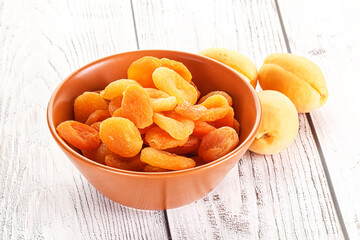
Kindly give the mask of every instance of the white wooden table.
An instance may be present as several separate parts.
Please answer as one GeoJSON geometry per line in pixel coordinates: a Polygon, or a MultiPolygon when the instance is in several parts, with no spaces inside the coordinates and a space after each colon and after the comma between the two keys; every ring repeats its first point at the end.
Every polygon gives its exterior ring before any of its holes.
{"type": "Polygon", "coordinates": [[[0,239],[348,239],[360,239],[360,81],[359,76],[360,56],[360,2],[353,0],[211,0],[207,1],[121,0],[92,1],[78,0],[0,0],[0,239]],[[51,94],[57,85],[74,70],[96,59],[125,51],[140,49],[172,49],[193,52],[216,46],[238,50],[249,57],[260,67],[265,57],[273,52],[291,52],[307,57],[320,66],[327,80],[330,95],[327,103],[320,109],[308,114],[300,114],[300,132],[291,147],[279,154],[265,157],[247,152],[218,187],[201,200],[181,208],[165,211],[144,211],[128,208],[115,203],[98,193],[80,174],[60,150],[49,134],[46,121],[46,107],[51,94]]]}

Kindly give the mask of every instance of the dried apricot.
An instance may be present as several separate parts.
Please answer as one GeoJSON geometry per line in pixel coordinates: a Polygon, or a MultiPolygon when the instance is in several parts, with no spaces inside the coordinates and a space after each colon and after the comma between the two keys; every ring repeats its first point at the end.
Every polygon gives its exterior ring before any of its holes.
{"type": "Polygon", "coordinates": [[[148,93],[150,98],[155,99],[162,98],[166,98],[171,96],[163,91],[153,88],[145,88],[145,89],[148,93]]]}
{"type": "Polygon", "coordinates": [[[143,170],[146,165],[146,164],[141,161],[140,158],[140,154],[130,158],[125,158],[115,154],[110,154],[105,157],[105,164],[108,166],[124,170],[136,171],[140,171],[143,170]]]}
{"type": "Polygon", "coordinates": [[[128,79],[121,79],[112,82],[108,85],[106,87],[100,94],[103,98],[110,100],[111,100],[116,97],[121,96],[122,96],[127,87],[131,85],[136,85],[140,86],[140,84],[134,80],[128,79]]]}
{"type": "Polygon", "coordinates": [[[153,123],[152,116],[153,118],[153,112],[151,104],[149,95],[144,88],[137,85],[131,85],[125,90],[122,103],[122,117],[126,118],[132,121],[138,128],[142,129],[149,126],[153,123]]]}
{"type": "Polygon", "coordinates": [[[108,111],[109,111],[112,116],[114,112],[121,107],[122,103],[123,96],[121,95],[116,97],[111,100],[108,107],[108,111]]]}
{"type": "Polygon", "coordinates": [[[90,126],[96,130],[98,133],[100,130],[100,126],[101,122],[96,122],[90,125],[90,126]]]}
{"type": "Polygon", "coordinates": [[[175,96],[179,105],[182,101],[187,101],[194,105],[197,100],[197,94],[196,90],[192,85],[182,78],[179,74],[172,70],[165,67],[161,67],[156,69],[153,73],[153,80],[156,87],[172,96],[175,96]]]}
{"type": "Polygon", "coordinates": [[[209,162],[213,161],[225,155],[234,149],[238,145],[239,141],[238,135],[234,129],[229,127],[221,127],[221,128],[214,130],[210,132],[202,138],[198,152],[199,155],[204,161],[209,162]]]}
{"type": "Polygon", "coordinates": [[[199,105],[205,106],[208,110],[204,113],[200,119],[202,121],[211,122],[225,117],[232,109],[229,105],[227,100],[224,96],[220,95],[214,95],[209,97],[203,102],[199,105]]]}
{"type": "Polygon", "coordinates": [[[102,142],[96,149],[90,150],[83,150],[82,153],[85,157],[90,159],[101,164],[105,164],[105,158],[107,155],[112,153],[106,145],[106,144],[102,142]]]}
{"type": "Polygon", "coordinates": [[[56,129],[61,137],[67,142],[73,146],[81,150],[92,150],[98,147],[100,143],[99,134],[95,129],[89,126],[79,122],[70,120],[68,121],[62,122],[62,123],[58,125],[56,129]]]}
{"type": "Polygon", "coordinates": [[[95,110],[88,118],[85,124],[87,125],[91,125],[96,122],[100,121],[100,122],[110,117],[112,117],[111,116],[108,110],[95,110]]]}
{"type": "Polygon", "coordinates": [[[199,102],[197,103],[199,104],[203,103],[206,99],[212,96],[217,95],[221,95],[226,98],[227,102],[228,100],[228,105],[232,107],[233,101],[230,95],[223,91],[213,91],[200,98],[199,102]]]}
{"type": "Polygon", "coordinates": [[[193,156],[195,157],[190,157],[196,162],[196,166],[200,166],[205,164],[208,163],[204,161],[198,156],[193,156]]]}
{"type": "Polygon", "coordinates": [[[192,80],[190,83],[196,90],[197,94],[197,99],[199,99],[201,95],[201,93],[198,88],[192,80]]]}
{"type": "Polygon", "coordinates": [[[239,135],[240,131],[240,125],[238,121],[234,118],[233,121],[233,127],[237,134],[239,135]]]}
{"type": "Polygon", "coordinates": [[[191,168],[195,166],[196,164],[194,160],[190,158],[185,157],[170,153],[150,147],[145,147],[141,152],[140,157],[141,161],[153,166],[158,167],[165,169],[172,170],[179,170],[191,168]]]}
{"type": "Polygon", "coordinates": [[[142,148],[143,142],[139,131],[136,127],[134,123],[129,120],[125,118],[117,117],[112,117],[103,121],[100,126],[100,136],[101,140],[105,143],[110,150],[119,155],[123,157],[132,157],[138,154],[142,148]]]}
{"type": "Polygon", "coordinates": [[[152,79],[152,75],[155,69],[159,67],[161,67],[161,63],[159,59],[155,57],[145,56],[133,62],[130,66],[128,70],[128,78],[134,80],[138,82],[144,87],[148,88],[149,87],[154,88],[155,86],[152,79]]]}
{"type": "Polygon", "coordinates": [[[188,119],[193,120],[193,121],[198,120],[204,115],[207,110],[207,108],[201,105],[193,105],[186,101],[185,101],[181,103],[174,109],[176,113],[177,113],[188,119]]]}
{"type": "Polygon", "coordinates": [[[146,134],[148,130],[149,131],[151,128],[156,127],[156,124],[153,123],[153,124],[147,127],[142,129],[138,129],[141,135],[146,134]]]}
{"type": "Polygon", "coordinates": [[[200,104],[208,109],[215,108],[224,107],[228,107],[229,105],[228,101],[224,96],[217,94],[212,96],[211,96],[207,98],[201,103],[200,104]]]}
{"type": "Polygon", "coordinates": [[[85,123],[89,116],[96,110],[105,110],[108,108],[108,104],[106,100],[102,98],[99,94],[92,92],[84,92],[84,93],[77,97],[74,102],[74,114],[75,120],[81,122],[81,123],[85,123]]]}
{"type": "Polygon", "coordinates": [[[115,117],[123,117],[123,111],[121,107],[117,109],[113,112],[112,116],[115,117]]]}
{"type": "Polygon", "coordinates": [[[162,168],[149,165],[146,165],[143,170],[145,172],[165,172],[169,170],[165,169],[162,168]]]}
{"type": "Polygon", "coordinates": [[[167,132],[174,138],[179,140],[183,140],[188,138],[191,134],[193,131],[194,125],[193,121],[187,119],[179,115],[174,112],[170,111],[171,112],[155,113],[154,112],[153,120],[159,127],[167,132]]]}
{"type": "Polygon", "coordinates": [[[154,112],[160,112],[173,110],[176,106],[177,102],[176,98],[173,96],[171,96],[166,98],[150,99],[152,108],[154,112]]]}
{"type": "Polygon", "coordinates": [[[167,58],[163,58],[161,59],[160,59],[162,66],[162,67],[166,67],[173,70],[179,74],[181,76],[188,82],[191,82],[192,76],[190,72],[186,66],[182,63],[177,61],[168,59],[167,58]]]}
{"type": "Polygon", "coordinates": [[[216,128],[209,124],[209,123],[201,121],[195,121],[194,124],[193,135],[201,139],[208,133],[216,129],[216,128]]]}
{"type": "Polygon", "coordinates": [[[190,136],[186,143],[180,146],[166,149],[165,151],[179,155],[184,155],[196,152],[199,147],[200,143],[200,140],[196,137],[194,136],[190,136]]]}
{"type": "Polygon", "coordinates": [[[152,147],[158,149],[162,149],[173,148],[175,147],[184,145],[187,141],[189,139],[185,138],[184,140],[178,140],[169,135],[170,134],[163,130],[159,127],[153,127],[152,129],[148,130],[145,136],[145,139],[148,144],[152,147]]]}
{"type": "Polygon", "coordinates": [[[219,128],[224,126],[233,127],[234,115],[234,111],[232,107],[230,107],[230,109],[228,113],[222,118],[218,119],[214,121],[208,123],[210,124],[216,128],[219,128]]]}

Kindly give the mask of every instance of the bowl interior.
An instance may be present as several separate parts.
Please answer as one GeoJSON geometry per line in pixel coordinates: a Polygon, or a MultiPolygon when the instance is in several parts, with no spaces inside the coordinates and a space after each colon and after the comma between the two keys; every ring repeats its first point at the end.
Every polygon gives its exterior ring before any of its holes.
{"type": "Polygon", "coordinates": [[[127,70],[132,62],[144,56],[152,56],[160,58],[167,58],[181,62],[187,66],[193,76],[193,80],[203,95],[211,91],[220,90],[227,92],[233,99],[233,106],[235,113],[235,118],[240,122],[240,144],[244,141],[257,126],[259,121],[260,104],[255,92],[250,85],[238,74],[233,70],[213,60],[199,55],[175,51],[159,50],[144,50],[124,53],[108,57],[94,62],[80,69],[74,73],[61,84],[55,92],[49,106],[49,113],[51,120],[49,124],[53,131],[62,122],[68,120],[73,119],[73,104],[76,97],[86,91],[93,91],[103,89],[112,81],[123,78],[127,78],[127,70]]]}

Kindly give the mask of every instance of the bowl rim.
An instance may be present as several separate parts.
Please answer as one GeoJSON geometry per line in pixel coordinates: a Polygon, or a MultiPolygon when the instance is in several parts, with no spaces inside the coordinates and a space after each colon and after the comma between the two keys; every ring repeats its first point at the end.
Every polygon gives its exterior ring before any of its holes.
{"type": "Polygon", "coordinates": [[[168,176],[172,176],[192,174],[196,172],[203,171],[209,168],[212,168],[224,162],[238,153],[246,146],[259,130],[262,116],[262,110],[259,98],[255,90],[242,74],[222,63],[205,56],[198,54],[174,50],[156,49],[148,49],[146,50],[141,50],[129,51],[116,54],[101,58],[89,63],[82,67],[76,70],[63,80],[61,82],[54,90],[49,100],[47,107],[47,123],[51,134],[62,150],[70,155],[86,164],[111,172],[140,177],[149,177],[154,178],[168,176]],[[195,167],[187,169],[164,172],[141,172],[118,169],[98,163],[85,157],[70,147],[59,135],[56,130],[56,128],[52,119],[54,101],[59,91],[65,83],[75,75],[87,68],[109,59],[128,54],[140,52],[146,54],[154,51],[164,53],[174,53],[186,55],[192,58],[198,58],[220,65],[238,76],[241,80],[246,83],[250,91],[254,98],[256,109],[257,109],[255,123],[253,128],[248,136],[244,139],[245,140],[229,153],[211,162],[195,167]]]}

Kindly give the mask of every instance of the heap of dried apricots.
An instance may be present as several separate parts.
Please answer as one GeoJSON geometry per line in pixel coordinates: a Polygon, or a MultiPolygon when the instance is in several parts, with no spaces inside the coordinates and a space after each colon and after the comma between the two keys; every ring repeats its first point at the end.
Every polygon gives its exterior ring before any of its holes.
{"type": "Polygon", "coordinates": [[[164,58],[160,59],[153,57],[147,56],[137,60],[131,64],[128,70],[128,79],[121,79],[112,82],[101,91],[85,92],[76,98],[74,104],[74,120],[65,121],[57,127],[57,131],[65,141],[81,151],[84,156],[99,163],[116,168],[135,171],[156,172],[187,169],[213,161],[225,155],[234,149],[239,144],[239,124],[234,117],[234,111],[232,107],[232,98],[226,93],[222,91],[214,91],[200,98],[200,93],[193,81],[191,73],[185,65],[180,62],[164,58]]]}

